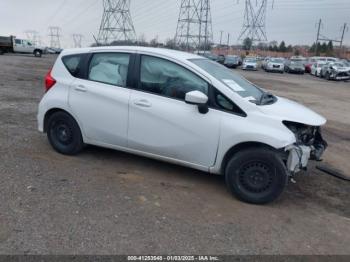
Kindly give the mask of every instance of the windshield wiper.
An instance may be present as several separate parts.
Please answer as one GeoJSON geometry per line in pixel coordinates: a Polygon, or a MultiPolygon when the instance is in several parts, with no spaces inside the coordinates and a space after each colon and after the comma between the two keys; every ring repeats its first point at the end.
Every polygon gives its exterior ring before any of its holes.
{"type": "Polygon", "coordinates": [[[276,101],[276,97],[272,94],[269,92],[264,92],[261,97],[257,104],[258,105],[265,105],[272,104],[276,101]]]}

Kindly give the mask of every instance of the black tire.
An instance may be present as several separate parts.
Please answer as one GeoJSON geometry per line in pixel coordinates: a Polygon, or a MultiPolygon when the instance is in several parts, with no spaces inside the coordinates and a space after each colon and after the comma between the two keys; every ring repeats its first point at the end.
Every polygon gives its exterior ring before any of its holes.
{"type": "Polygon", "coordinates": [[[42,51],[39,50],[35,50],[34,52],[34,56],[37,57],[41,57],[42,55],[42,51]]]}
{"type": "Polygon", "coordinates": [[[228,163],[225,172],[226,183],[231,192],[239,199],[246,202],[254,204],[265,204],[273,201],[278,198],[283,191],[288,181],[288,174],[285,165],[277,153],[269,149],[263,148],[258,149],[247,149],[234,155],[228,163]]]}
{"type": "Polygon", "coordinates": [[[58,152],[65,155],[75,155],[79,153],[83,149],[84,145],[80,128],[74,118],[68,114],[64,112],[57,112],[50,116],[48,120],[47,131],[48,140],[53,148],[58,152]]]}
{"type": "Polygon", "coordinates": [[[329,81],[330,79],[330,74],[327,72],[326,71],[325,78],[325,79],[329,81]]]}

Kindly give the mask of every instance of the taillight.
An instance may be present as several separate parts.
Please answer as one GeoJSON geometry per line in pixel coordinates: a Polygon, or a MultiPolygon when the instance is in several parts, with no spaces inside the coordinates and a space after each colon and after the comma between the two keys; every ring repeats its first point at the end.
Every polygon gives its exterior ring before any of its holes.
{"type": "Polygon", "coordinates": [[[45,92],[47,92],[56,84],[56,80],[52,77],[51,72],[53,70],[50,70],[47,74],[45,78],[45,92]]]}

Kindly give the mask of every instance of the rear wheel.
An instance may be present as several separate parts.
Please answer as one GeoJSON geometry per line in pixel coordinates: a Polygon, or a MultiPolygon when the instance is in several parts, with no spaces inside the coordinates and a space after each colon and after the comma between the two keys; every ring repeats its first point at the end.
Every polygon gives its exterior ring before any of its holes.
{"type": "Polygon", "coordinates": [[[41,57],[42,56],[42,52],[39,50],[35,50],[34,52],[34,56],[37,57],[41,57]]]}
{"type": "Polygon", "coordinates": [[[62,154],[69,155],[74,155],[78,153],[83,149],[84,145],[80,129],[76,121],[68,114],[64,112],[57,112],[52,115],[48,120],[48,124],[47,133],[49,141],[53,148],[58,152],[62,154]]]}
{"type": "Polygon", "coordinates": [[[277,154],[269,149],[261,148],[259,149],[248,149],[234,155],[227,165],[225,173],[226,181],[227,185],[232,193],[241,200],[249,203],[258,204],[263,204],[271,202],[277,198],[283,191],[288,181],[288,176],[286,168],[283,162],[277,154]]]}

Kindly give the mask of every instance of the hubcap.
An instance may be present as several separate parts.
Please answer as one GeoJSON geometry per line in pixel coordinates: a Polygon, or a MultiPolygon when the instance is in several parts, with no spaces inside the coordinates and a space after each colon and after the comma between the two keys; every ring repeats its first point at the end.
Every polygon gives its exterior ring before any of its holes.
{"type": "Polygon", "coordinates": [[[239,171],[239,182],[242,187],[249,192],[254,193],[261,193],[267,191],[270,187],[273,181],[273,175],[269,166],[262,162],[254,161],[249,163],[242,166],[239,171]]]}
{"type": "Polygon", "coordinates": [[[54,136],[55,136],[59,143],[66,145],[70,144],[72,140],[73,136],[72,137],[72,132],[68,125],[64,123],[56,123],[56,124],[53,129],[54,136]]]}

